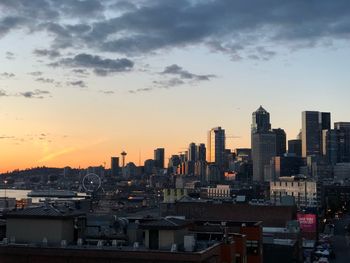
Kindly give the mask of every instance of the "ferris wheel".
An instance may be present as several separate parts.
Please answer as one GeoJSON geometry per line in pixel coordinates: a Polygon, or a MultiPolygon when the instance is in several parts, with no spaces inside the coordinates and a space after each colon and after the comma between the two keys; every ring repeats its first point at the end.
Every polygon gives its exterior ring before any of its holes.
{"type": "Polygon", "coordinates": [[[100,177],[96,174],[92,173],[88,173],[90,174],[85,175],[82,181],[82,185],[85,191],[89,193],[93,193],[98,191],[101,186],[101,181],[100,177]]]}

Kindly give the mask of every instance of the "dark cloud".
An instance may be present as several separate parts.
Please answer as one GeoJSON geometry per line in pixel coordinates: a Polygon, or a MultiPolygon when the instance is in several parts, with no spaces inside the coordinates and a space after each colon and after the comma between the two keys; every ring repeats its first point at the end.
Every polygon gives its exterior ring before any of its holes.
{"type": "Polygon", "coordinates": [[[185,81],[179,78],[170,78],[172,79],[165,80],[161,80],[153,81],[153,85],[159,88],[170,88],[182,85],[186,83],[185,81]]]}
{"type": "Polygon", "coordinates": [[[134,62],[130,60],[125,58],[117,59],[105,59],[100,57],[100,56],[81,53],[72,58],[66,58],[62,59],[55,63],[49,64],[52,66],[56,66],[84,68],[93,69],[95,74],[101,76],[105,76],[112,73],[129,71],[134,67],[134,62]]]}
{"type": "Polygon", "coordinates": [[[7,92],[3,90],[0,89],[0,97],[5,97],[9,96],[7,92]]]}
{"type": "Polygon", "coordinates": [[[22,96],[26,98],[29,98],[42,99],[47,97],[50,96],[50,92],[48,91],[36,89],[37,90],[32,91],[28,91],[19,93],[19,96],[22,96]]]}
{"type": "Polygon", "coordinates": [[[35,81],[40,82],[44,84],[54,84],[55,87],[59,87],[61,86],[61,82],[57,81],[55,81],[55,80],[51,78],[47,78],[39,77],[40,78],[36,78],[35,81]]]}
{"type": "Polygon", "coordinates": [[[70,81],[66,82],[67,85],[72,86],[83,88],[86,88],[87,86],[87,85],[84,81],[80,80],[76,81],[70,81]]]}
{"type": "Polygon", "coordinates": [[[199,75],[191,73],[190,72],[185,70],[181,67],[175,64],[168,66],[164,69],[164,71],[159,74],[166,75],[175,75],[182,79],[186,79],[198,81],[207,81],[211,79],[212,78],[216,77],[216,76],[212,74],[204,75],[199,75]]]}
{"type": "Polygon", "coordinates": [[[73,69],[72,72],[79,75],[89,75],[89,72],[85,69],[73,69]]]}
{"type": "MultiPolygon", "coordinates": [[[[82,47],[96,51],[107,51],[130,55],[145,55],[171,48],[182,48],[188,46],[200,45],[205,46],[214,52],[225,53],[234,60],[239,60],[247,57],[260,60],[267,60],[275,56],[276,47],[286,47],[292,49],[312,47],[316,45],[328,45],[335,40],[350,40],[350,6],[348,0],[331,1],[327,0],[311,1],[297,0],[293,1],[281,0],[254,0],[250,1],[242,0],[186,0],[166,1],[162,0],[142,1],[54,0],[1,0],[0,5],[0,13],[12,15],[3,16],[0,20],[0,36],[7,34],[13,29],[20,28],[27,32],[46,31],[52,38],[52,44],[50,48],[60,49],[70,47],[80,48],[82,47]]],[[[101,75],[108,74],[108,70],[96,68],[96,73],[101,75]]]]}
{"type": "Polygon", "coordinates": [[[30,75],[35,76],[39,76],[43,75],[43,72],[39,71],[37,71],[28,73],[30,75]]]}
{"type": "Polygon", "coordinates": [[[13,60],[15,58],[15,54],[11,52],[7,51],[5,55],[6,59],[11,60],[13,60]]]}
{"type": "Polygon", "coordinates": [[[35,81],[43,83],[47,83],[51,84],[55,82],[55,80],[53,79],[48,78],[44,78],[40,77],[40,78],[35,79],[35,81]]]}
{"type": "Polygon", "coordinates": [[[41,49],[35,49],[33,52],[34,54],[38,56],[42,56],[49,57],[51,59],[52,59],[56,58],[60,56],[60,52],[55,50],[41,49]]]}
{"type": "Polygon", "coordinates": [[[15,77],[15,74],[14,73],[2,72],[4,73],[0,73],[0,76],[6,78],[10,78],[15,77]]]}
{"type": "Polygon", "coordinates": [[[134,94],[141,92],[148,92],[153,90],[153,88],[138,88],[140,89],[130,90],[128,91],[129,93],[134,94]]]}

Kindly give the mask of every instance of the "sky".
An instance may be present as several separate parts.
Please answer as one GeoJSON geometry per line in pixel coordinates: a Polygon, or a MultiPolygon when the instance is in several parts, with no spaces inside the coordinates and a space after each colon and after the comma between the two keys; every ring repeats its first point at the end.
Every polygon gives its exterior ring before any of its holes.
{"type": "Polygon", "coordinates": [[[328,1],[242,0],[120,0],[0,0],[0,172],[40,166],[77,167],[100,165],[110,166],[110,156],[119,156],[124,149],[128,154],[126,159],[142,165],[145,159],[153,158],[153,149],[164,146],[166,158],[185,150],[191,142],[206,143],[207,130],[220,125],[227,131],[227,148],[250,147],[251,114],[261,105],[270,112],[272,128],[285,128],[289,139],[295,139],[301,127],[301,112],[305,110],[328,111],[332,113],[332,121],[350,121],[350,73],[350,3],[346,0],[328,1]]]}

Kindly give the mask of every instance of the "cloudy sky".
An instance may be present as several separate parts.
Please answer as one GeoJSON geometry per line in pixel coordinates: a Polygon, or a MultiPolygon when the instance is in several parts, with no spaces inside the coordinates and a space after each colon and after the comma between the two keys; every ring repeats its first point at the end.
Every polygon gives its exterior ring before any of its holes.
{"type": "Polygon", "coordinates": [[[206,142],[206,131],[213,127],[221,125],[231,137],[226,141],[229,148],[250,146],[250,130],[251,113],[262,104],[271,114],[272,126],[285,128],[289,139],[295,138],[301,126],[301,110],[331,111],[333,121],[350,121],[350,73],[350,3],[346,0],[329,1],[239,0],[116,0],[0,0],[0,171],[44,165],[53,166],[80,166],[109,164],[109,157],[124,150],[128,152],[127,159],[138,164],[140,152],[142,160],[152,157],[154,147],[166,147],[166,157],[183,150],[191,142],[206,142]]]}

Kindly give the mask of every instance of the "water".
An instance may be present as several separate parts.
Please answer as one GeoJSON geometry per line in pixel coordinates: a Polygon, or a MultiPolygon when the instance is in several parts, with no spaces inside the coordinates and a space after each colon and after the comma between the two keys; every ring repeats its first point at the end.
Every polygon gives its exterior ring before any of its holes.
{"type": "MultiPolygon", "coordinates": [[[[4,198],[6,193],[6,197],[9,198],[16,198],[17,200],[29,198],[27,195],[31,190],[24,190],[6,189],[0,189],[0,198],[4,198]]],[[[45,198],[41,197],[29,197],[31,198],[33,203],[38,203],[45,198]]],[[[82,193],[78,193],[78,196],[74,198],[70,198],[73,199],[81,199],[85,198],[86,194],[82,193]]],[[[57,199],[55,198],[49,198],[52,199],[57,199]]]]}

